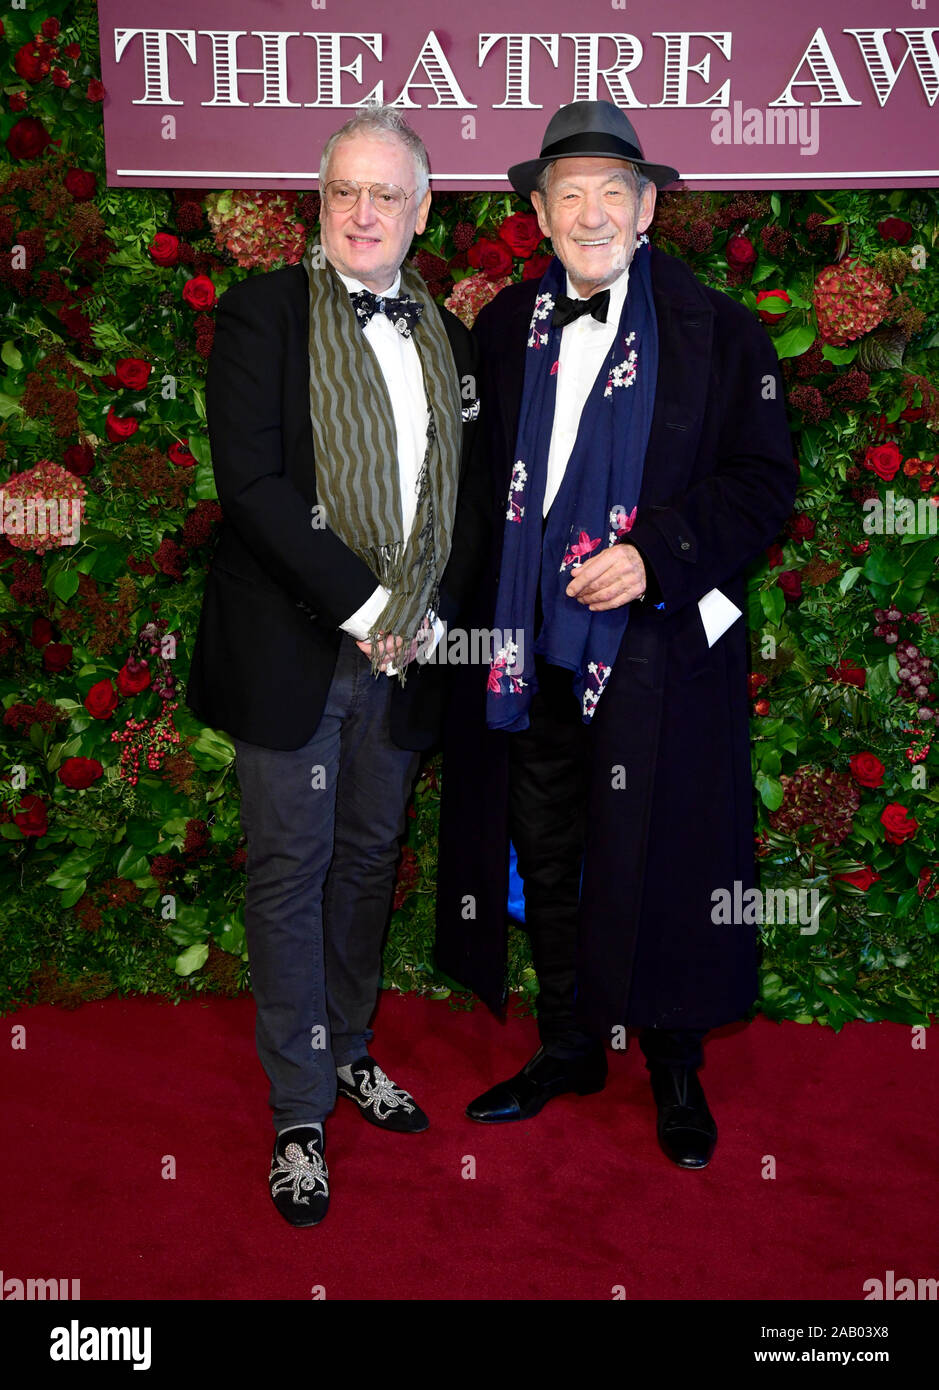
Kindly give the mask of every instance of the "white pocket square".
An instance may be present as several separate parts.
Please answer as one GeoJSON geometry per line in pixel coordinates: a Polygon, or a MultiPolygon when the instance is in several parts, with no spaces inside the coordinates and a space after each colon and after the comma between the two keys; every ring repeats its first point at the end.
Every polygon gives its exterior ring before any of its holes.
{"type": "Polygon", "coordinates": [[[700,599],[698,605],[709,647],[710,648],[737,619],[742,616],[742,611],[734,604],[718,589],[714,588],[700,599]]]}

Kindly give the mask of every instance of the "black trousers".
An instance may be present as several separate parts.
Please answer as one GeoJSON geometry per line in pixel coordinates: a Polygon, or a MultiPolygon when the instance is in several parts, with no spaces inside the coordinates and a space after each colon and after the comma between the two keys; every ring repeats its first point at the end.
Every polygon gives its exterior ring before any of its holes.
{"type": "MultiPolygon", "coordinates": [[[[541,1043],[552,1056],[573,1058],[596,1046],[597,1040],[575,1023],[577,921],[585,838],[590,726],[584,724],[571,687],[571,672],[548,664],[539,656],[536,660],[538,686],[529,711],[529,729],[509,735],[509,826],[524,884],[526,924],[539,983],[538,1022],[541,1043]]],[[[701,1064],[704,1030],[667,1030],[643,1028],[638,1039],[647,1063],[660,1061],[695,1067],[701,1064]]]]}

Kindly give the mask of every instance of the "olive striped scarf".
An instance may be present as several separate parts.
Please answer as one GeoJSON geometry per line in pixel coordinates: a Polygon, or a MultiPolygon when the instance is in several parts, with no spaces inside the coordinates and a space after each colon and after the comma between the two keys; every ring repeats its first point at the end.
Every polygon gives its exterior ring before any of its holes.
{"type": "MultiPolygon", "coordinates": [[[[439,584],[450,550],[458,484],[461,440],[461,407],[457,370],[442,320],[417,271],[401,266],[401,290],[425,305],[412,335],[421,363],[429,417],[426,449],[419,475],[416,513],[410,536],[404,538],[394,416],[383,373],[356,316],[347,290],[315,242],[303,259],[310,286],[309,338],[311,415],[315,448],[317,497],[325,510],[326,523],[369,568],[391,594],[371,633],[373,672],[380,670],[377,633],[415,638],[429,609],[437,609],[439,584]]],[[[399,680],[405,682],[407,667],[398,667],[399,680]]]]}

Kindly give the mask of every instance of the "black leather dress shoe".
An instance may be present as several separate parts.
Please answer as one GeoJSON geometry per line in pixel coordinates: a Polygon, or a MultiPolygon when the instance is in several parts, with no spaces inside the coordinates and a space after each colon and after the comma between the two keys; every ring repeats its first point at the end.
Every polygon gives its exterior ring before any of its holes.
{"type": "Polygon", "coordinates": [[[711,1114],[696,1070],[689,1067],[652,1062],[649,1067],[650,1078],[658,1112],[657,1132],[660,1145],[667,1156],[679,1166],[686,1168],[703,1168],[709,1162],[717,1142],[717,1126],[711,1114]]]}
{"type": "Polygon", "coordinates": [[[550,1099],[568,1092],[583,1095],[599,1092],[605,1086],[608,1068],[605,1050],[602,1043],[584,1056],[572,1059],[561,1059],[548,1055],[542,1046],[516,1076],[496,1085],[470,1103],[465,1112],[472,1119],[486,1123],[498,1123],[527,1119],[537,1114],[550,1099]]]}

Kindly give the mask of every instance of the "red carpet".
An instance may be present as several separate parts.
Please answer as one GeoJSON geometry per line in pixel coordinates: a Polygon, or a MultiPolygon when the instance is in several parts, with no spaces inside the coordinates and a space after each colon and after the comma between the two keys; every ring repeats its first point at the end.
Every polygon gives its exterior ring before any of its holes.
{"type": "Polygon", "coordinates": [[[383,1135],[342,1100],[326,1126],[332,1208],[321,1227],[293,1231],[277,1213],[267,1192],[271,1138],[266,1079],[254,1052],[251,999],[194,1001],[177,1007],[154,999],[110,999],[68,1012],[41,1005],[4,1020],[4,1032],[25,1023],[26,1050],[3,1047],[2,1278],[79,1278],[81,1299],[308,1299],[319,1284],[329,1299],[610,1299],[619,1284],[629,1299],[862,1299],[868,1278],[934,1277],[936,1042],[914,1051],[908,1026],[851,1024],[839,1035],[821,1027],[766,1022],[722,1030],[707,1045],[702,1079],[721,1134],[715,1156],[705,1172],[679,1171],[657,1149],[651,1093],[639,1048],[612,1055],[608,1089],[594,1097],[559,1097],[531,1122],[489,1129],[464,1118],[466,1101],[522,1064],[538,1044],[532,1019],[499,1025],[481,1006],[469,1014],[418,998],[384,994],[371,1050],[393,1078],[413,1091],[432,1119],[421,1136],[383,1135]],[[175,1158],[176,1178],[161,1177],[167,1154],[175,1158]],[[775,1159],[776,1179],[763,1177],[768,1155],[775,1159]]]}

